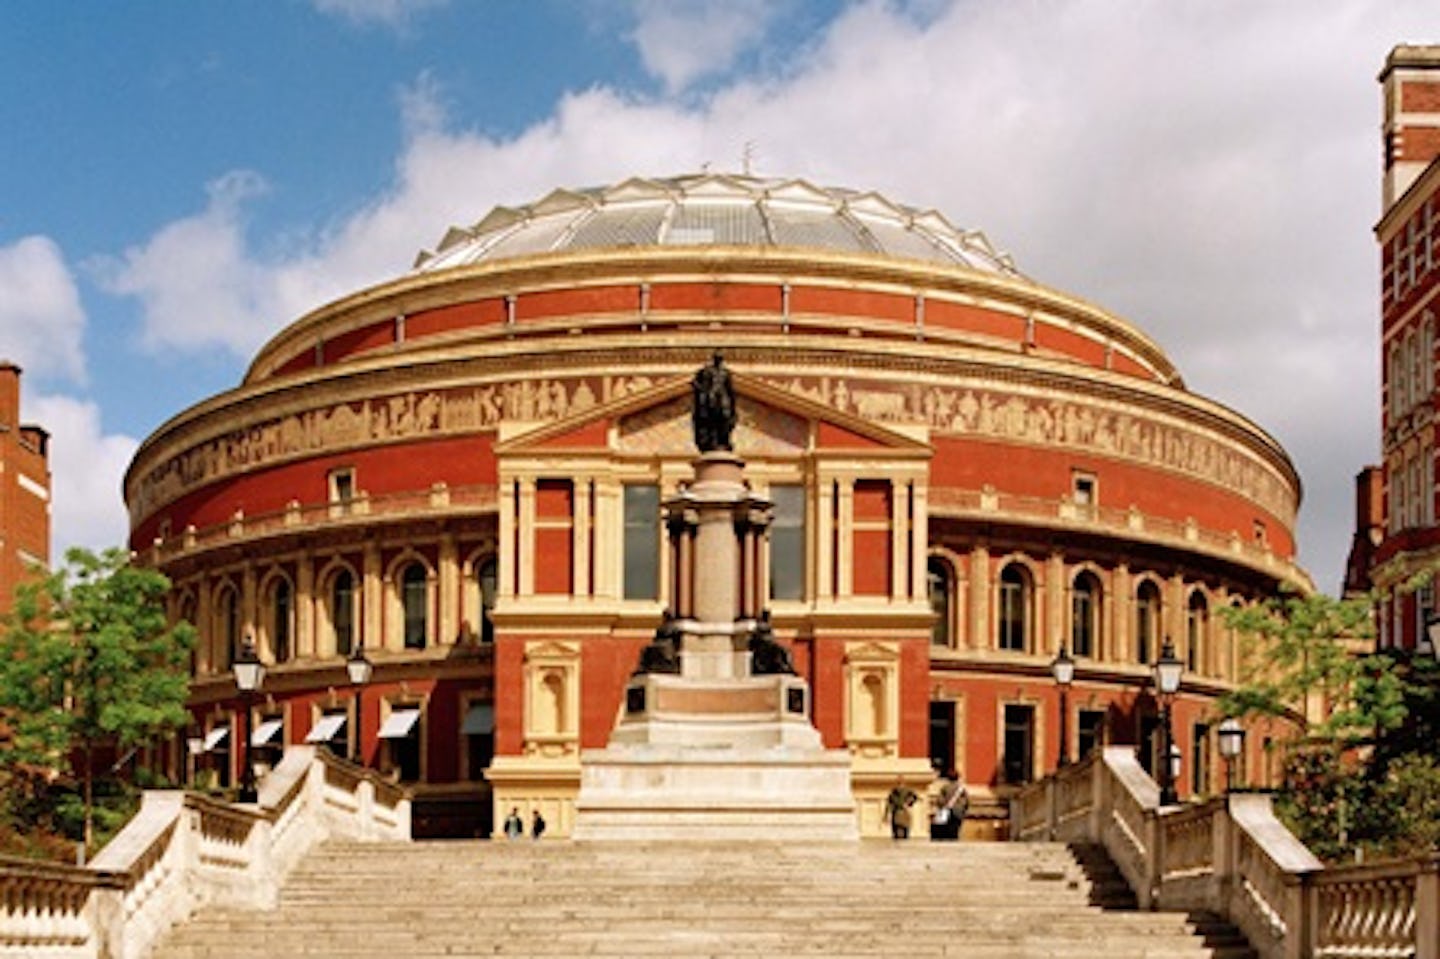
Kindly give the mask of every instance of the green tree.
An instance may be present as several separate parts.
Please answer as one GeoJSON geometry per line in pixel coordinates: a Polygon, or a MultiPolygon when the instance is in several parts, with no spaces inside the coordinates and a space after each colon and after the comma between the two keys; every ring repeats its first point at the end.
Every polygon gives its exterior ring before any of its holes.
{"type": "Polygon", "coordinates": [[[170,583],[161,573],[131,565],[124,550],[110,549],[98,554],[82,549],[68,550],[63,568],[18,586],[14,608],[0,634],[0,712],[11,735],[0,744],[0,770],[46,768],[81,781],[84,806],[84,841],[88,851],[94,842],[94,757],[100,747],[131,748],[185,726],[189,652],[194,642],[194,629],[187,623],[167,624],[163,600],[170,583]]]}
{"type": "Polygon", "coordinates": [[[1406,719],[1406,679],[1388,655],[1372,653],[1374,596],[1335,598],[1322,593],[1303,593],[1291,590],[1252,606],[1221,609],[1222,620],[1243,637],[1242,684],[1219,700],[1219,710],[1226,716],[1264,716],[1302,720],[1304,736],[1352,746],[1399,727],[1406,719]],[[1320,696],[1324,717],[1314,723],[1305,708],[1308,698],[1320,696]]]}

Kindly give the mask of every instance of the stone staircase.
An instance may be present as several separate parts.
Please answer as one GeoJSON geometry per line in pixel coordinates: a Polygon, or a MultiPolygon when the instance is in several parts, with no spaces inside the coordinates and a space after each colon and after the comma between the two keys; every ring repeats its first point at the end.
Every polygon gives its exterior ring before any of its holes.
{"type": "Polygon", "coordinates": [[[327,843],[307,857],[285,885],[278,910],[254,913],[210,907],[163,941],[154,959],[256,959],[285,956],[360,959],[483,956],[870,957],[967,957],[971,959],[1195,957],[1254,959],[1255,954],[1233,928],[1212,916],[1137,912],[1102,851],[1051,844],[933,843],[780,844],[774,843],[590,843],[514,842],[327,843]]]}

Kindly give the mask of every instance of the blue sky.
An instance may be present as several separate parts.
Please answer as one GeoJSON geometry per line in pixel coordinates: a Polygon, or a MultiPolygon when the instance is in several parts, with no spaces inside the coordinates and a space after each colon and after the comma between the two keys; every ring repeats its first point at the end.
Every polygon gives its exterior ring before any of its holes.
{"type": "Polygon", "coordinates": [[[0,278],[0,353],[24,364],[26,416],[53,430],[55,546],[117,544],[126,535],[119,480],[137,443],[169,417],[238,381],[253,350],[275,331],[333,296],[401,273],[453,223],[473,223],[495,204],[533,200],[553,187],[739,166],[749,142],[756,172],[880,190],[900,202],[941,209],[956,224],[982,229],[1032,277],[1099,302],[1156,336],[1195,388],[1252,418],[1286,444],[1305,478],[1300,557],[1326,590],[1337,586],[1352,521],[1352,476],[1378,456],[1376,257],[1370,229],[1378,216],[1380,98],[1375,76],[1393,43],[1440,40],[1433,0],[1059,0],[860,2],[785,0],[270,0],[264,4],[10,1],[0,12],[0,278]]]}

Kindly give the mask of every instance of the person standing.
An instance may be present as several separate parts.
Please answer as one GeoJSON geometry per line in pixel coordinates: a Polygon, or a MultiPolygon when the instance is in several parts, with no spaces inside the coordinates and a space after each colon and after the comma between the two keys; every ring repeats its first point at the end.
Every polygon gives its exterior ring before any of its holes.
{"type": "Polygon", "coordinates": [[[505,820],[503,830],[508,840],[516,840],[522,837],[524,832],[524,825],[518,811],[518,807],[513,807],[505,820]]]}
{"type": "Polygon", "coordinates": [[[944,774],[941,779],[931,826],[931,838],[935,840],[957,840],[960,836],[965,814],[968,810],[968,793],[965,786],[955,771],[951,769],[944,774]]]}
{"type": "Polygon", "coordinates": [[[531,831],[532,839],[536,841],[540,840],[546,829],[546,822],[538,809],[533,812],[531,831]]]}
{"type": "Polygon", "coordinates": [[[892,839],[901,840],[908,839],[911,825],[911,809],[919,798],[915,791],[905,784],[902,778],[897,778],[896,784],[887,795],[885,817],[890,822],[892,839]]]}

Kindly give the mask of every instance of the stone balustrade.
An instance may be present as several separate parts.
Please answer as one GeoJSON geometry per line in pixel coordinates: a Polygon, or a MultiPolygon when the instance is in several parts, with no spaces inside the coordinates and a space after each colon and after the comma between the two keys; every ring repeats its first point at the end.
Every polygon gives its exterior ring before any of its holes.
{"type": "Polygon", "coordinates": [[[1214,911],[1239,927],[1264,959],[1361,959],[1365,957],[1440,959],[1440,854],[1421,859],[1326,869],[1275,817],[1269,795],[1245,793],[1195,804],[1160,807],[1158,788],[1139,765],[1131,748],[1115,745],[1022,790],[1012,800],[1013,839],[1101,843],[1137,895],[1141,908],[1214,911]]]}
{"type": "Polygon", "coordinates": [[[288,748],[283,761],[264,779],[256,805],[234,805],[179,791],[147,791],[138,814],[87,868],[0,857],[0,955],[41,959],[140,959],[175,924],[186,920],[199,906],[216,901],[229,907],[264,908],[275,905],[282,880],[313,845],[330,836],[353,839],[409,839],[409,799],[404,790],[313,746],[288,748]]]}

